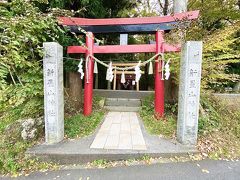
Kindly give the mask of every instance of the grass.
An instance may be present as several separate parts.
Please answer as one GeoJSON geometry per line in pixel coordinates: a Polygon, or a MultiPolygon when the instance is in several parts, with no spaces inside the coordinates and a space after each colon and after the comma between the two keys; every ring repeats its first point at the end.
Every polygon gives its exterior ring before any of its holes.
{"type": "Polygon", "coordinates": [[[98,160],[93,160],[95,161],[91,162],[91,166],[98,167],[98,168],[102,168],[106,166],[107,166],[107,165],[109,161],[108,161],[104,159],[96,159],[98,160]]]}
{"type": "Polygon", "coordinates": [[[29,142],[19,141],[13,144],[14,143],[8,143],[2,139],[1,138],[0,147],[0,173],[13,176],[13,177],[18,176],[23,174],[26,175],[33,171],[40,170],[42,170],[55,169],[59,167],[56,164],[52,163],[47,163],[41,162],[36,159],[31,159],[25,156],[25,151],[30,147],[37,143],[36,142],[36,141],[29,142]]]}
{"type": "Polygon", "coordinates": [[[78,114],[65,120],[65,134],[68,138],[72,138],[81,137],[87,136],[94,132],[94,131],[97,127],[103,118],[104,114],[104,112],[102,111],[94,111],[90,116],[86,117],[84,115],[80,114],[78,114]]]}
{"type": "Polygon", "coordinates": [[[71,116],[72,117],[67,117],[64,121],[65,132],[65,136],[68,138],[78,138],[87,136],[94,132],[102,120],[104,116],[105,112],[101,106],[103,105],[100,105],[104,99],[102,97],[96,96],[93,99],[93,111],[91,115],[86,117],[81,112],[71,116]]]}
{"type": "Polygon", "coordinates": [[[177,121],[175,120],[177,119],[176,112],[177,110],[176,105],[171,105],[167,104],[166,108],[165,117],[161,119],[157,120],[154,116],[154,96],[152,95],[148,97],[147,97],[143,100],[142,105],[140,112],[140,115],[143,121],[145,127],[148,132],[149,133],[155,135],[161,135],[167,138],[172,138],[175,136],[176,132],[177,121]]]}

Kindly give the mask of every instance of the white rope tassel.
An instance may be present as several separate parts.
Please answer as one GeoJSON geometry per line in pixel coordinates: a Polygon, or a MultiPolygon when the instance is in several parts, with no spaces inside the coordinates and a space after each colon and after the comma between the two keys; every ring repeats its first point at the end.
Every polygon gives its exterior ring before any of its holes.
{"type": "Polygon", "coordinates": [[[98,68],[96,60],[94,63],[94,74],[98,74],[98,68]]]}
{"type": "Polygon", "coordinates": [[[86,58],[85,67],[86,79],[85,77],[86,83],[89,83],[89,68],[88,70],[89,66],[89,63],[90,57],[89,54],[86,58]]]}
{"type": "Polygon", "coordinates": [[[81,79],[83,79],[84,75],[83,68],[82,62],[83,64],[83,60],[82,57],[78,66],[78,71],[81,75],[81,79]]]}
{"type": "Polygon", "coordinates": [[[168,80],[170,76],[170,65],[169,67],[170,58],[165,65],[165,79],[168,80]]]}
{"type": "Polygon", "coordinates": [[[162,67],[161,76],[162,76],[161,80],[164,80],[164,60],[162,60],[162,67]]]}
{"type": "Polygon", "coordinates": [[[114,76],[113,73],[112,62],[110,62],[108,66],[107,72],[106,75],[106,80],[110,81],[111,83],[112,81],[114,76]]]}
{"type": "Polygon", "coordinates": [[[121,83],[124,84],[126,82],[125,77],[124,70],[121,75],[121,83]]]}
{"type": "Polygon", "coordinates": [[[148,74],[150,75],[153,74],[153,65],[152,60],[149,64],[148,74]]]}
{"type": "Polygon", "coordinates": [[[141,61],[139,61],[137,65],[135,67],[135,76],[136,76],[135,80],[137,83],[140,79],[141,75],[140,64],[141,66],[141,61]]]}

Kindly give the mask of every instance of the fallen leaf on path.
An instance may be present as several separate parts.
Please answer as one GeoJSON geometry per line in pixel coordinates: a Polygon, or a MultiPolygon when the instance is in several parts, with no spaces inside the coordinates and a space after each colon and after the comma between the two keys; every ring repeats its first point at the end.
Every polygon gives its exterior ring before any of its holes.
{"type": "Polygon", "coordinates": [[[205,173],[209,173],[209,171],[205,169],[202,169],[202,172],[205,173]]]}
{"type": "Polygon", "coordinates": [[[201,154],[205,157],[209,156],[207,155],[209,154],[203,153],[201,154]]]}

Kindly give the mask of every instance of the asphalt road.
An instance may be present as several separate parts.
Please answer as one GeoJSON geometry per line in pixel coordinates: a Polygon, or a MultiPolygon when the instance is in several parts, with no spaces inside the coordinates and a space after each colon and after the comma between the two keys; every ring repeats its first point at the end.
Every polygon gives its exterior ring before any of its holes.
{"type": "MultiPolygon", "coordinates": [[[[240,161],[236,162],[227,161],[223,161],[203,160],[205,161],[171,163],[148,165],[144,165],[125,167],[119,167],[103,169],[71,169],[54,171],[44,172],[37,172],[33,173],[26,177],[19,177],[13,179],[24,180],[62,180],[116,180],[157,180],[161,179],[168,180],[189,180],[187,179],[196,180],[232,180],[240,180],[240,161]]],[[[12,178],[0,178],[6,180],[12,178]]]]}

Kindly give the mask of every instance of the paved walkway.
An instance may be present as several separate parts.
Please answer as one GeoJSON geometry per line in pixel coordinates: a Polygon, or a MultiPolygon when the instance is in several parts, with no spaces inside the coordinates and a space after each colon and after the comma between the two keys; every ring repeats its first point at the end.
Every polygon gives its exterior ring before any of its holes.
{"type": "Polygon", "coordinates": [[[120,149],[141,150],[147,150],[146,146],[141,129],[137,115],[135,112],[109,112],[106,117],[93,142],[90,147],[90,148],[95,149],[120,149]]]}

